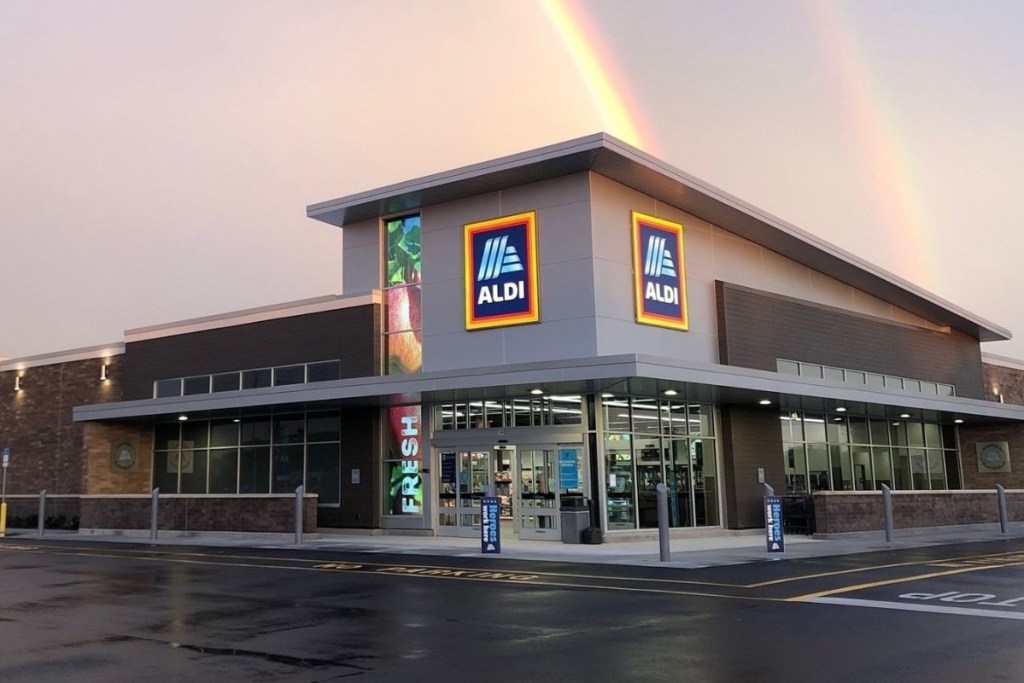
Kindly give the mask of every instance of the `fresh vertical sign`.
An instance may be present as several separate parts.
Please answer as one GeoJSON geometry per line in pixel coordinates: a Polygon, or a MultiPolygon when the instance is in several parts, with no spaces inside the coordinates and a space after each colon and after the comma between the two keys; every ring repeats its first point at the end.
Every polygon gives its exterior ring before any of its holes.
{"type": "Polygon", "coordinates": [[[466,308],[466,329],[471,330],[536,322],[539,318],[536,218],[534,211],[465,225],[464,273],[466,308]]]}
{"type": "Polygon", "coordinates": [[[681,224],[661,219],[632,211],[632,242],[636,322],[681,330],[688,330],[688,321],[683,253],[683,232],[681,224]]]}

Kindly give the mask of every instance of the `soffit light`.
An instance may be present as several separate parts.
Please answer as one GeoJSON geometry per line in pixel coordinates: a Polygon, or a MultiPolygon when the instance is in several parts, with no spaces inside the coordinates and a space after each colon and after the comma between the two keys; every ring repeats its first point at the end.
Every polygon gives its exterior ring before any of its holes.
{"type": "Polygon", "coordinates": [[[544,390],[540,388],[535,388],[530,390],[531,395],[542,395],[544,392],[544,390]]]}
{"type": "Polygon", "coordinates": [[[958,418],[954,420],[955,425],[956,424],[963,424],[964,420],[959,418],[958,418]]]}
{"type": "Polygon", "coordinates": [[[847,408],[843,406],[839,406],[835,408],[835,412],[843,413],[847,411],[847,408]]]}
{"type": "Polygon", "coordinates": [[[766,406],[771,405],[771,401],[767,399],[763,399],[759,401],[759,405],[766,406]]]}
{"type": "Polygon", "coordinates": [[[183,414],[178,416],[178,421],[186,421],[189,419],[187,415],[186,415],[183,414]]]}
{"type": "Polygon", "coordinates": [[[905,419],[907,419],[911,417],[912,416],[908,413],[901,413],[900,416],[900,418],[905,419]]]}
{"type": "Polygon", "coordinates": [[[672,389],[668,389],[663,392],[664,395],[669,396],[675,396],[679,393],[676,390],[672,389]]]}

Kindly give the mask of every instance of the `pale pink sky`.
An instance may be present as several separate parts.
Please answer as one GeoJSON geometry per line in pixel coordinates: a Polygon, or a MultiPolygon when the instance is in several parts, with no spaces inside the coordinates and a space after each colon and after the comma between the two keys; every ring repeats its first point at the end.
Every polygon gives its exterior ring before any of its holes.
{"type": "MultiPolygon", "coordinates": [[[[122,330],[340,291],[339,231],[305,218],[305,205],[607,129],[603,111],[539,3],[532,0],[304,0],[300,2],[241,0],[4,0],[0,5],[0,251],[5,284],[0,301],[0,356],[26,356],[120,340],[122,330]]],[[[1024,278],[1018,160],[1024,157],[1024,42],[1024,4],[1010,0],[967,3],[958,0],[854,1],[579,0],[611,66],[650,153],[1014,332],[1019,339],[985,346],[985,351],[1024,359],[1024,278]]]]}

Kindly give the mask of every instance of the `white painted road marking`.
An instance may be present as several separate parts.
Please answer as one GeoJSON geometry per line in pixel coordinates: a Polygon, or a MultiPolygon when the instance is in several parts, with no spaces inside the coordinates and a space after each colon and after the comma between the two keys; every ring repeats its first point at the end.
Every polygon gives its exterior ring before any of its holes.
{"type": "Polygon", "coordinates": [[[937,605],[929,605],[917,603],[904,603],[847,598],[823,597],[803,600],[810,603],[865,607],[906,611],[948,614],[966,616],[1024,620],[1024,613],[1017,612],[937,605]]]}

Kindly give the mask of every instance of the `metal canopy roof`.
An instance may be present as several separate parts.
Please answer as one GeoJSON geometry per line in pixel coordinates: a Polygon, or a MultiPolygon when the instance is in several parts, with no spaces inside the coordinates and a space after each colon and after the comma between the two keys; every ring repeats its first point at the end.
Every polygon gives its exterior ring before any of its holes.
{"type": "Polygon", "coordinates": [[[641,355],[628,354],[561,361],[545,361],[505,366],[430,372],[413,375],[377,376],[260,389],[77,406],[73,412],[73,421],[130,420],[184,414],[198,416],[293,410],[304,406],[345,405],[382,406],[412,403],[440,403],[530,396],[531,389],[540,388],[548,395],[610,392],[620,395],[662,397],[666,389],[676,390],[675,400],[756,406],[761,399],[770,399],[771,409],[829,411],[841,404],[858,413],[890,418],[907,411],[917,419],[948,420],[970,417],[972,422],[1024,422],[1024,407],[983,400],[901,393],[890,390],[861,388],[828,381],[782,375],[773,372],[713,364],[695,363],[641,355]]]}
{"type": "Polygon", "coordinates": [[[580,172],[595,172],[729,231],[932,322],[955,329],[985,342],[1010,339],[1012,333],[751,205],[606,134],[599,133],[574,140],[308,206],[306,215],[339,227],[366,220],[580,172]]]}

